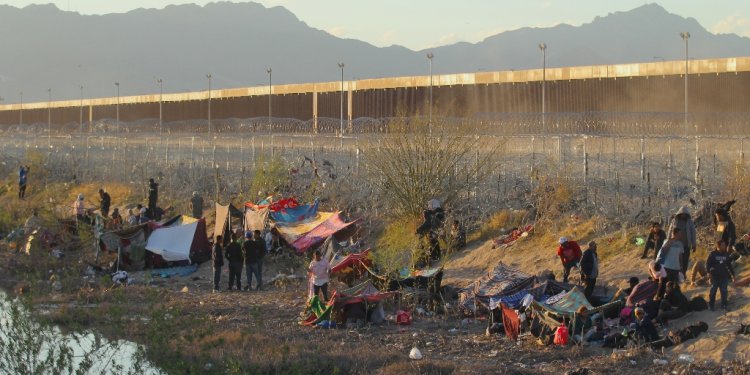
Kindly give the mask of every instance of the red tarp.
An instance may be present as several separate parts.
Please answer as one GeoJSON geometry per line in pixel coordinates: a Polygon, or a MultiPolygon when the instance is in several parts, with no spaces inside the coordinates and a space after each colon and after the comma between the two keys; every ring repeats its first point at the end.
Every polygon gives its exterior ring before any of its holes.
{"type": "Polygon", "coordinates": [[[362,265],[369,267],[372,265],[372,261],[369,257],[370,250],[368,249],[360,253],[356,253],[350,254],[345,257],[340,261],[335,264],[331,269],[331,274],[335,274],[347,268],[351,267],[353,268],[362,265]]]}
{"type": "Polygon", "coordinates": [[[272,212],[274,212],[289,208],[293,208],[299,206],[299,203],[293,198],[285,198],[275,202],[269,202],[270,198],[268,198],[263,202],[256,204],[249,202],[245,203],[245,207],[256,210],[260,210],[268,208],[272,212]]]}
{"type": "Polygon", "coordinates": [[[512,340],[515,341],[518,337],[520,333],[520,320],[518,314],[513,310],[509,308],[504,304],[501,303],[502,315],[503,326],[507,337],[512,340]]]}
{"type": "Polygon", "coordinates": [[[314,229],[300,237],[292,243],[292,246],[300,253],[325,241],[329,237],[357,222],[356,221],[348,223],[344,222],[338,212],[325,221],[314,228],[314,229]]]}

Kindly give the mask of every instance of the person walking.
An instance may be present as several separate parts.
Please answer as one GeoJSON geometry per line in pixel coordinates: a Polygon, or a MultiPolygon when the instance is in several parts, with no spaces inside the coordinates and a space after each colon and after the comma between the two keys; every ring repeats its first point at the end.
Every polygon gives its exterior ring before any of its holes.
{"type": "Polygon", "coordinates": [[[672,281],[679,286],[680,280],[679,274],[680,274],[685,247],[680,238],[682,238],[682,230],[678,227],[676,227],[671,230],[671,238],[663,244],[657,256],[657,263],[661,264],[666,272],[666,277],[664,282],[672,281]]]}
{"type": "Polygon", "coordinates": [[[247,281],[246,290],[252,290],[252,284],[251,280],[254,273],[256,281],[256,290],[262,290],[262,261],[266,251],[265,243],[261,237],[260,229],[253,232],[247,231],[245,235],[246,239],[247,239],[243,245],[243,249],[245,260],[246,273],[247,281]]]}
{"type": "Polygon", "coordinates": [[[735,274],[730,262],[727,244],[722,240],[716,241],[716,248],[708,256],[706,262],[706,266],[711,278],[711,286],[709,294],[709,309],[714,312],[716,293],[718,289],[721,293],[721,299],[722,309],[728,310],[727,299],[728,301],[728,292],[727,287],[730,279],[735,280],[735,274]]]}
{"type": "Polygon", "coordinates": [[[680,235],[679,239],[683,245],[684,250],[681,255],[680,264],[680,270],[683,274],[687,274],[689,262],[690,253],[696,250],[696,228],[689,209],[687,206],[682,206],[676,213],[671,222],[668,231],[671,234],[674,228],[680,229],[680,235]]]}
{"type": "Polygon", "coordinates": [[[197,191],[193,191],[191,199],[189,203],[191,212],[194,218],[203,218],[203,198],[199,195],[197,191]]]}
{"type": "Polygon", "coordinates": [[[148,195],[148,210],[149,216],[153,219],[157,220],[156,214],[156,210],[158,197],[158,183],[155,182],[153,178],[149,178],[148,195]]]}
{"type": "Polygon", "coordinates": [[[222,243],[222,235],[216,236],[212,252],[213,272],[214,270],[213,281],[214,287],[213,292],[217,294],[220,290],[220,286],[221,270],[224,265],[224,261],[222,243]]]}
{"type": "Polygon", "coordinates": [[[330,266],[329,262],[325,259],[323,259],[320,250],[315,250],[314,257],[308,268],[308,275],[311,279],[313,286],[313,290],[314,296],[318,296],[322,293],[324,303],[328,301],[328,289],[330,266]]]}
{"type": "Polygon", "coordinates": [[[597,250],[597,245],[595,241],[590,241],[588,247],[583,253],[580,263],[581,279],[584,284],[584,294],[591,303],[591,299],[598,275],[599,269],[597,250]]]}
{"type": "Polygon", "coordinates": [[[582,253],[579,245],[576,241],[570,240],[566,237],[561,237],[559,240],[559,245],[557,249],[557,254],[560,258],[564,269],[563,276],[563,282],[567,283],[571,269],[577,266],[582,256],[582,253]]]}
{"type": "Polygon", "coordinates": [[[663,244],[667,237],[665,231],[661,228],[661,224],[657,222],[653,222],[649,233],[647,239],[643,254],[641,258],[646,260],[648,257],[649,250],[653,250],[653,256],[656,260],[656,255],[663,244]]]}
{"type": "Polygon", "coordinates": [[[100,202],[100,209],[102,217],[108,217],[111,203],[111,198],[109,194],[103,189],[99,189],[98,194],[99,192],[100,202]]]}
{"type": "Polygon", "coordinates": [[[240,246],[238,235],[232,232],[231,243],[226,247],[225,256],[229,262],[228,266],[229,270],[229,281],[227,290],[231,291],[234,284],[235,284],[238,291],[242,290],[241,287],[241,278],[243,262],[243,254],[242,249],[240,246]]]}
{"type": "Polygon", "coordinates": [[[23,165],[19,167],[19,187],[18,198],[23,200],[24,198],[25,200],[25,194],[27,185],[27,181],[29,170],[29,166],[23,166],[23,165]]]}

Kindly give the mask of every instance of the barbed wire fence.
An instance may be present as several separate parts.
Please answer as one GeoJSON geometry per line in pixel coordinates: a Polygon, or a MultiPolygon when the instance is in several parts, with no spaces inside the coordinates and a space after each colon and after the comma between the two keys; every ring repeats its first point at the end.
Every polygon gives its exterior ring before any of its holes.
{"type": "MultiPolygon", "coordinates": [[[[530,204],[529,195],[541,175],[551,175],[575,188],[579,200],[591,205],[603,216],[628,222],[663,219],[688,199],[714,201],[733,198],[722,190],[737,165],[745,165],[744,148],[746,139],[738,129],[747,129],[747,116],[729,114],[705,116],[686,129],[681,114],[553,114],[543,118],[537,114],[487,114],[468,119],[458,118],[441,119],[443,134],[469,134],[502,143],[504,147],[495,156],[500,167],[491,173],[492,178],[478,182],[457,205],[479,222],[484,214],[504,208],[521,208],[530,204]],[[706,121],[716,121],[711,127],[706,121]]],[[[367,154],[389,136],[388,119],[359,118],[346,123],[343,138],[340,133],[341,119],[327,118],[308,120],[255,118],[213,121],[214,132],[209,135],[207,122],[199,120],[165,124],[162,135],[153,119],[121,124],[116,129],[113,121],[102,121],[92,124],[69,124],[59,127],[57,134],[48,135],[46,124],[32,125],[26,128],[6,127],[0,140],[3,175],[14,174],[30,151],[42,153],[52,181],[71,181],[99,183],[115,182],[131,184],[145,193],[145,181],[153,177],[160,181],[162,192],[187,200],[193,190],[224,202],[236,197],[254,201],[265,192],[248,192],[258,161],[270,155],[280,157],[290,165],[302,167],[305,157],[330,164],[337,178],[328,182],[329,190],[345,184],[372,209],[374,184],[366,175],[367,154]]]]}

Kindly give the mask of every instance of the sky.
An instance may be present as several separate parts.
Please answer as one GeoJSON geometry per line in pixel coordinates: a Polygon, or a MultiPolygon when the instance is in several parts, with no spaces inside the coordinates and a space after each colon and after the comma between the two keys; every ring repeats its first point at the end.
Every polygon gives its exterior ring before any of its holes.
{"type": "MultiPolygon", "coordinates": [[[[282,6],[288,9],[308,25],[328,32],[339,37],[357,39],[382,47],[396,44],[418,50],[464,41],[474,43],[501,32],[526,27],[548,27],[563,23],[575,26],[590,22],[597,16],[604,16],[615,11],[626,11],[654,1],[670,12],[685,17],[692,17],[713,33],[735,33],[742,36],[750,37],[750,0],[659,0],[655,1],[629,0],[407,0],[255,0],[267,7],[282,6]]],[[[201,5],[211,2],[202,0],[23,0],[5,0],[4,4],[19,7],[35,4],[54,3],[58,8],[85,14],[123,13],[138,8],[163,8],[171,4],[195,3],[201,5]]]]}

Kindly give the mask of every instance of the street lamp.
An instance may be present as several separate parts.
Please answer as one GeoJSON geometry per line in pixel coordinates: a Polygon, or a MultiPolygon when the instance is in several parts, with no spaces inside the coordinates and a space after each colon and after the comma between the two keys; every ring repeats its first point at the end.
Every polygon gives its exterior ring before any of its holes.
{"type": "Polygon", "coordinates": [[[160,90],[159,103],[159,134],[162,135],[162,131],[163,111],[163,80],[158,78],[157,82],[159,85],[160,90]]]}
{"type": "Polygon", "coordinates": [[[689,32],[681,32],[680,34],[681,38],[685,41],[685,70],[684,93],[684,120],[685,134],[687,138],[688,132],[688,76],[689,70],[688,47],[688,41],[691,36],[689,32]]]}
{"type": "Polygon", "coordinates": [[[545,93],[546,87],[546,51],[547,45],[544,43],[540,43],[538,46],[541,51],[543,55],[543,69],[542,92],[542,122],[543,128],[542,133],[544,134],[546,131],[546,97],[545,93]]]}
{"type": "Polygon", "coordinates": [[[19,120],[19,128],[23,123],[23,106],[24,102],[23,101],[23,91],[19,92],[20,100],[19,120]]]}
{"type": "Polygon", "coordinates": [[[269,67],[266,71],[267,72],[269,76],[269,80],[268,109],[268,122],[269,130],[270,132],[272,113],[272,68],[269,67]]]}
{"type": "Polygon", "coordinates": [[[429,119],[428,117],[429,134],[431,137],[432,133],[432,113],[433,101],[432,103],[433,97],[432,93],[433,91],[433,85],[432,64],[432,60],[434,56],[433,52],[429,52],[426,56],[429,62],[429,73],[430,77],[429,82],[429,119]]]}
{"type": "Polygon", "coordinates": [[[79,86],[80,90],[80,94],[79,113],[79,132],[82,133],[83,131],[82,125],[83,115],[83,109],[82,111],[83,105],[83,91],[84,87],[85,86],[81,85],[79,86]]]}
{"type": "Polygon", "coordinates": [[[52,98],[51,93],[51,88],[48,88],[48,139],[48,146],[51,147],[51,102],[52,98]]]}
{"type": "Polygon", "coordinates": [[[208,80],[208,131],[209,137],[211,134],[211,91],[212,75],[207,73],[206,77],[208,80]]]}
{"type": "Polygon", "coordinates": [[[117,89],[117,93],[116,112],[116,134],[119,134],[119,120],[120,116],[119,116],[120,96],[120,83],[115,81],[115,85],[117,89]]]}
{"type": "Polygon", "coordinates": [[[341,80],[340,101],[340,135],[342,138],[344,133],[343,122],[343,103],[344,81],[344,70],[345,64],[341,61],[338,65],[338,66],[341,70],[341,80]]]}

